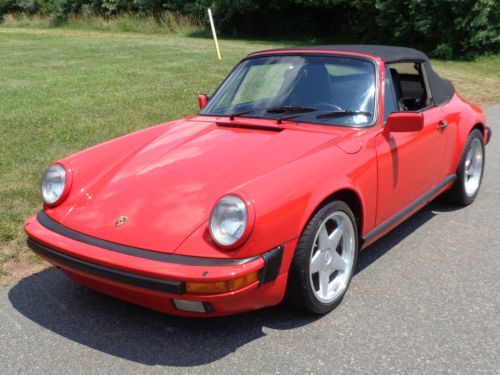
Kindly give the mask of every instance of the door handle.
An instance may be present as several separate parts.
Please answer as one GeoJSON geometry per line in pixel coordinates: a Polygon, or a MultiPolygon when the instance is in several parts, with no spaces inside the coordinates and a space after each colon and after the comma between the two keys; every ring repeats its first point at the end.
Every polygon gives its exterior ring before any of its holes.
{"type": "Polygon", "coordinates": [[[444,120],[441,120],[438,124],[437,129],[443,129],[447,127],[448,126],[448,122],[444,120]]]}

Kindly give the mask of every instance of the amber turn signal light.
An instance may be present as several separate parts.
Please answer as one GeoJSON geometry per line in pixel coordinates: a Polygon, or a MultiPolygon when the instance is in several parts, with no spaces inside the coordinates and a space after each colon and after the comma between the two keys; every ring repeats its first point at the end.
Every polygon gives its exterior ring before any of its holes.
{"type": "Polygon", "coordinates": [[[255,271],[239,278],[225,281],[211,282],[186,282],[186,292],[189,294],[217,294],[229,292],[240,289],[249,285],[259,280],[259,271],[255,271]]]}

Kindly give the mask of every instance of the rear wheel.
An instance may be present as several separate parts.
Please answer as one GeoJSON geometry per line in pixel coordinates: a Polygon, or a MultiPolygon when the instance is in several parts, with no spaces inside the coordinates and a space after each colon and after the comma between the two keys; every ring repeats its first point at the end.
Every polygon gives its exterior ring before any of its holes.
{"type": "Polygon", "coordinates": [[[299,240],[290,271],[286,297],[286,301],[294,307],[309,312],[317,314],[324,314],[332,310],[341,302],[350,283],[356,263],[358,248],[358,236],[356,224],[352,211],[348,205],[341,201],[333,201],[319,210],[308,223],[299,240]]]}
{"type": "Polygon", "coordinates": [[[451,190],[447,194],[448,199],[455,204],[465,206],[471,204],[477,196],[482,180],[484,165],[484,146],[483,135],[479,130],[475,129],[469,135],[466,141],[462,155],[457,172],[457,179],[451,190]]]}

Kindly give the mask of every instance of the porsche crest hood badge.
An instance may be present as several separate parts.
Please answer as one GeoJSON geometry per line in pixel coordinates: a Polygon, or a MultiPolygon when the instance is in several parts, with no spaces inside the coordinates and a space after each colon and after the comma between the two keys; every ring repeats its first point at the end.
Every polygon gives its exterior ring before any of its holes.
{"type": "Polygon", "coordinates": [[[120,216],[116,219],[115,223],[115,227],[119,227],[126,223],[128,219],[128,217],[126,216],[120,216]]]}

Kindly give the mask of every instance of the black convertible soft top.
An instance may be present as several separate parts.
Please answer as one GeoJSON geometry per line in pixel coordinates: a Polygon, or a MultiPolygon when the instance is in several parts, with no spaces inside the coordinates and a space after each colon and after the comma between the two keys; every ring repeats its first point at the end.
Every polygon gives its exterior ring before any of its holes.
{"type": "MultiPolygon", "coordinates": [[[[415,49],[411,48],[393,46],[379,45],[368,45],[355,44],[351,45],[330,45],[308,46],[302,46],[269,50],[270,53],[274,51],[297,50],[314,50],[337,51],[360,53],[369,55],[380,58],[382,60],[387,63],[399,61],[429,61],[428,57],[423,53],[415,49]]],[[[267,51],[260,51],[263,52],[269,52],[267,51]]]]}
{"type": "Polygon", "coordinates": [[[291,50],[310,50],[337,51],[359,53],[365,54],[376,57],[388,64],[399,62],[420,62],[424,64],[434,103],[434,104],[439,105],[449,101],[454,95],[455,89],[451,82],[440,77],[433,69],[430,64],[428,57],[422,52],[412,48],[394,46],[380,45],[370,45],[355,44],[351,45],[330,45],[308,46],[297,46],[286,48],[275,49],[257,52],[260,54],[268,54],[278,53],[291,50]]]}

